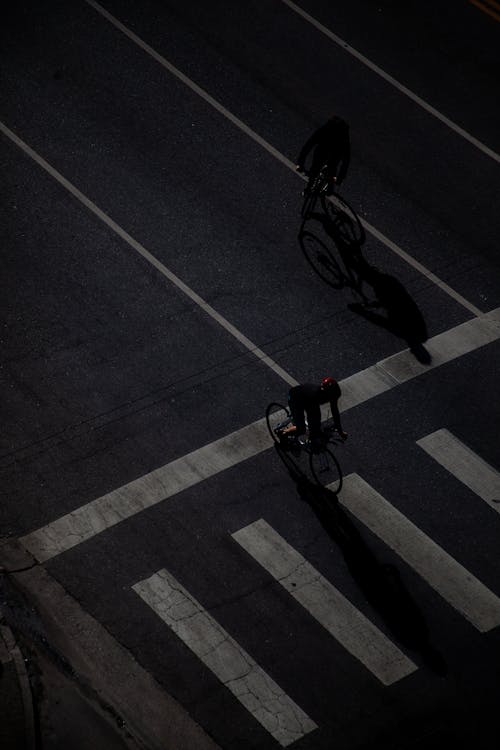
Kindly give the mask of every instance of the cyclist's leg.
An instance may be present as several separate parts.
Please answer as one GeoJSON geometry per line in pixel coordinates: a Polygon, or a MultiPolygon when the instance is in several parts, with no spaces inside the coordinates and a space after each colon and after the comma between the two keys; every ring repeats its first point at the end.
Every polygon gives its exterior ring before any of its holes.
{"type": "Polygon", "coordinates": [[[309,436],[312,441],[318,441],[321,437],[321,410],[318,404],[315,406],[311,406],[307,411],[307,415],[309,431],[309,436]]]}
{"type": "Polygon", "coordinates": [[[328,186],[327,185],[326,195],[331,195],[334,191],[335,187],[337,184],[337,176],[339,165],[339,159],[328,160],[327,166],[328,186]]]}
{"type": "Polygon", "coordinates": [[[305,417],[304,411],[302,406],[297,403],[292,394],[289,395],[288,403],[293,423],[296,429],[294,431],[296,435],[301,435],[306,432],[305,417]]]}
{"type": "Polygon", "coordinates": [[[312,187],[324,164],[324,159],[321,154],[318,154],[316,149],[313,155],[311,165],[308,174],[308,183],[305,189],[304,193],[305,195],[310,194],[312,187]]]}
{"type": "Polygon", "coordinates": [[[279,443],[284,429],[286,429],[291,422],[291,419],[289,411],[285,406],[275,402],[270,404],[269,405],[266,410],[266,420],[269,431],[272,438],[275,442],[279,443]]]}

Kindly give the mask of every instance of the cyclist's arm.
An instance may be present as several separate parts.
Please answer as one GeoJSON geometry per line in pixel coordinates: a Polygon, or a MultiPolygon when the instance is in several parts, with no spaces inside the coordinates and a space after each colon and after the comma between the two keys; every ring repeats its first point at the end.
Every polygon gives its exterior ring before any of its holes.
{"type": "Polygon", "coordinates": [[[305,171],[305,164],[307,157],[309,153],[313,148],[316,144],[318,139],[318,131],[317,131],[311,135],[302,148],[298,157],[297,162],[296,169],[299,171],[305,171]]]}
{"type": "Polygon", "coordinates": [[[340,414],[337,401],[331,401],[330,404],[332,416],[333,421],[336,429],[340,436],[345,440],[347,437],[347,433],[343,429],[341,421],[340,414]]]}
{"type": "Polygon", "coordinates": [[[350,162],[350,145],[348,142],[345,146],[340,162],[340,167],[338,170],[335,181],[339,185],[342,183],[346,176],[347,172],[350,162]]]}

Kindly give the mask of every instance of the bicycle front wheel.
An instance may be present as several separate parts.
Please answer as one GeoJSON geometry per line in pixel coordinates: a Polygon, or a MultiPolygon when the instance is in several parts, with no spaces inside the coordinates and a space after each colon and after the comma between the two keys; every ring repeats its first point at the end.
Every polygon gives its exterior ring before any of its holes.
{"type": "Polygon", "coordinates": [[[305,220],[313,213],[317,199],[317,194],[311,191],[306,193],[303,204],[301,212],[301,217],[305,220]]]}
{"type": "Polygon", "coordinates": [[[291,416],[288,408],[278,403],[270,403],[266,410],[266,420],[268,429],[273,440],[277,443],[279,443],[281,438],[280,431],[291,423],[291,416]]]}
{"type": "Polygon", "coordinates": [[[316,482],[321,485],[325,486],[334,493],[338,494],[341,489],[343,480],[341,468],[333,452],[328,447],[317,453],[311,453],[310,458],[310,466],[311,472],[316,482]]]}
{"type": "Polygon", "coordinates": [[[329,196],[322,196],[323,209],[329,218],[335,231],[343,242],[348,245],[354,244],[359,246],[365,242],[365,234],[364,229],[357,215],[347,202],[336,193],[333,193],[329,196]]]}

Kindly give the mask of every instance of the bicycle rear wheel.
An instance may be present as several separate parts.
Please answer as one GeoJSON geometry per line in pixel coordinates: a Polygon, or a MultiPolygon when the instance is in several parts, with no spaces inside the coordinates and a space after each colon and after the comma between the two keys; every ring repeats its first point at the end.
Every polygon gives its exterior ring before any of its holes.
{"type": "Polygon", "coordinates": [[[280,443],[280,431],[290,424],[292,420],[289,409],[286,407],[278,403],[270,403],[266,410],[266,420],[268,429],[272,438],[276,443],[280,443]]]}
{"type": "Polygon", "coordinates": [[[310,466],[311,472],[316,482],[321,485],[326,486],[334,493],[338,494],[341,489],[343,480],[341,468],[333,452],[328,447],[317,453],[311,453],[310,458],[310,466]]]}
{"type": "Polygon", "coordinates": [[[317,274],[328,284],[335,289],[342,289],[345,285],[345,276],[340,267],[335,257],[332,249],[328,246],[316,235],[312,232],[304,230],[298,235],[302,250],[308,262],[317,274]]]}

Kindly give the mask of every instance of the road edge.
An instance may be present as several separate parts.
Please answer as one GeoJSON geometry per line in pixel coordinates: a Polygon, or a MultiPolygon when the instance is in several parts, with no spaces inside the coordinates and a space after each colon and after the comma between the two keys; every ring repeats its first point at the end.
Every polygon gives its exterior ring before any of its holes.
{"type": "Polygon", "coordinates": [[[45,568],[37,563],[15,539],[0,546],[0,565],[36,609],[45,629],[44,635],[51,647],[70,664],[79,681],[94,693],[102,704],[108,707],[119,717],[139,746],[152,750],[221,750],[218,746],[175,699],[162,689],[154,679],[117,640],[70,595],[56,579],[51,576],[45,568]]]}

